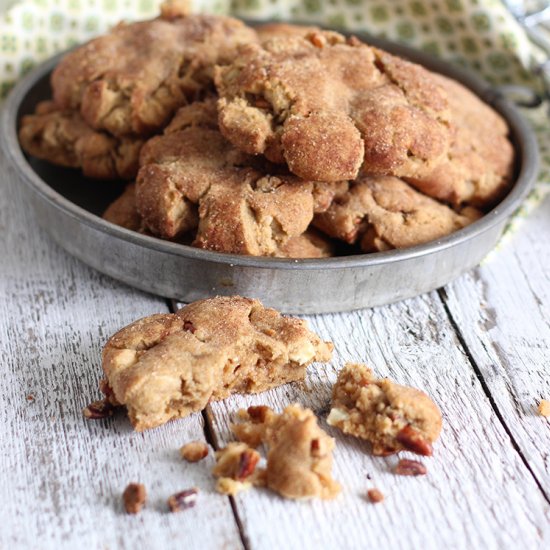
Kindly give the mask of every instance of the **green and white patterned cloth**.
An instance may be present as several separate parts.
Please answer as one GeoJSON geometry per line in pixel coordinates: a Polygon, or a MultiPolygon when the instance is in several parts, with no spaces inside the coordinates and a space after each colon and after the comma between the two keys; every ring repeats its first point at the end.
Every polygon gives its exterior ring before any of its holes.
{"type": "MultiPolygon", "coordinates": [[[[545,55],[529,38],[500,0],[192,0],[193,11],[230,14],[251,19],[274,19],[312,22],[352,30],[362,30],[396,41],[400,41],[471,69],[495,84],[514,83],[528,86],[539,91],[540,82],[533,70],[544,61],[545,55]]],[[[0,0],[0,98],[5,96],[20,76],[36,64],[58,52],[102,33],[121,20],[131,21],[156,16],[161,0],[0,0]]],[[[546,106],[535,110],[524,110],[538,135],[543,163],[538,184],[522,211],[527,213],[550,189],[550,120],[546,106]]]]}

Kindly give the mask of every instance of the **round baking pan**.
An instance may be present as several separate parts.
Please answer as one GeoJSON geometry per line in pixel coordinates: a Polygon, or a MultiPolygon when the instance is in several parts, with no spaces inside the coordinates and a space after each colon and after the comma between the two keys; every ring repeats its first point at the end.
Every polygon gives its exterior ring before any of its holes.
{"type": "Polygon", "coordinates": [[[18,121],[22,115],[32,112],[37,102],[50,97],[49,74],[62,56],[54,57],[35,69],[19,82],[5,103],[0,127],[3,151],[27,192],[27,199],[40,225],[68,252],[98,270],[130,285],[154,294],[187,302],[210,296],[238,294],[258,298],[268,305],[289,313],[318,313],[344,311],[386,304],[427,292],[444,285],[478,264],[497,242],[507,222],[532,187],[538,168],[538,148],[533,132],[514,106],[499,91],[460,68],[404,46],[356,33],[359,38],[460,81],[501,114],[508,123],[516,154],[514,183],[508,194],[496,207],[477,222],[444,238],[407,249],[324,259],[293,260],[223,254],[165,241],[135,233],[102,220],[101,213],[123,189],[123,183],[94,181],[84,178],[79,171],[56,167],[26,156],[20,148],[17,137],[18,121]]]}

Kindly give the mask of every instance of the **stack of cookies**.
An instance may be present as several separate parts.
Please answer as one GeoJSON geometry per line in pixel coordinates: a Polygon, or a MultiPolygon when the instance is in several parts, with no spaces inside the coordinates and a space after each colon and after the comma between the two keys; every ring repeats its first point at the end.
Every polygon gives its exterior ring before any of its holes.
{"type": "Polygon", "coordinates": [[[187,14],[174,3],[166,3],[157,19],[120,26],[66,55],[51,75],[53,98],[38,105],[35,113],[22,118],[19,141],[27,153],[55,164],[77,168],[90,178],[129,181],[125,191],[103,214],[108,221],[145,234],[219,252],[294,258],[321,258],[343,253],[365,253],[412,246],[439,238],[472,223],[504,196],[511,180],[513,152],[504,120],[462,85],[357,40],[314,28],[276,24],[253,29],[233,18],[187,14]]]}

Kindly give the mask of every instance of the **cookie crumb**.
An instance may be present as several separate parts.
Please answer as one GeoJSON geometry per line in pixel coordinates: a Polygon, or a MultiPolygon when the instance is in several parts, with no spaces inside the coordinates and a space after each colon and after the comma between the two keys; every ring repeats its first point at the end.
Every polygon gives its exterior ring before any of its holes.
{"type": "Polygon", "coordinates": [[[550,417],[550,401],[543,399],[539,402],[538,409],[538,413],[542,416],[546,417],[550,417]]]}
{"type": "Polygon", "coordinates": [[[130,483],[123,492],[123,501],[125,509],[128,514],[136,514],[140,512],[146,501],[147,497],[145,486],[143,484],[135,483],[130,483]]]}
{"type": "Polygon", "coordinates": [[[170,496],[167,502],[171,512],[177,512],[185,510],[194,507],[196,503],[198,495],[198,488],[190,488],[192,489],[187,489],[170,496]]]}
{"type": "Polygon", "coordinates": [[[382,492],[378,489],[374,488],[369,490],[368,489],[367,494],[369,501],[376,504],[381,502],[384,500],[384,496],[382,492]]]}
{"type": "Polygon", "coordinates": [[[114,406],[106,399],[96,401],[90,404],[83,409],[83,414],[85,418],[90,419],[101,419],[105,418],[110,417],[114,414],[114,406]]]}
{"type": "Polygon", "coordinates": [[[250,488],[252,484],[257,464],[260,459],[259,453],[253,449],[249,448],[247,444],[243,443],[232,442],[222,449],[216,452],[216,464],[212,471],[213,475],[219,478],[216,485],[216,490],[223,494],[230,495],[234,495],[238,492],[250,488]]]}
{"type": "Polygon", "coordinates": [[[189,462],[197,462],[201,460],[207,456],[209,451],[208,446],[204,442],[198,441],[193,441],[188,443],[181,447],[180,452],[182,458],[189,462]]]}
{"type": "Polygon", "coordinates": [[[400,459],[394,470],[394,473],[405,476],[412,476],[427,475],[427,469],[425,465],[417,461],[408,459],[400,459]]]}

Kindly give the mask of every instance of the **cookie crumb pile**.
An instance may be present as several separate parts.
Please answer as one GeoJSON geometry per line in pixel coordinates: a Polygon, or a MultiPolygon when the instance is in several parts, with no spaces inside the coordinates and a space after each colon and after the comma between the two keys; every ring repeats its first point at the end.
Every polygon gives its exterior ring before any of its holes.
{"type": "Polygon", "coordinates": [[[52,97],[36,105],[35,112],[22,117],[19,135],[22,148],[31,155],[57,165],[78,169],[90,179],[128,181],[125,191],[105,210],[104,219],[130,230],[206,250],[236,254],[288,258],[321,258],[405,248],[439,239],[476,221],[505,195],[511,182],[514,156],[506,124],[496,112],[460,84],[353,38],[312,27],[273,24],[252,28],[231,17],[189,14],[185,3],[171,2],[152,20],[117,25],[110,32],[66,54],[51,75],[52,97]]]}

